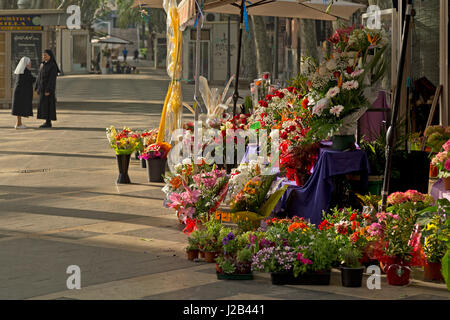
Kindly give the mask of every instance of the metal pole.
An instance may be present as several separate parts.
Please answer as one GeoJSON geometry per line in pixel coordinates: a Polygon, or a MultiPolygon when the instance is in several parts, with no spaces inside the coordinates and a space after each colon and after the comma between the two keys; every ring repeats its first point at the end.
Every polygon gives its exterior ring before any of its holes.
{"type": "Polygon", "coordinates": [[[400,107],[401,93],[403,82],[403,77],[409,33],[410,24],[412,13],[412,0],[408,0],[403,29],[400,60],[398,66],[397,79],[397,83],[395,91],[394,102],[392,110],[392,118],[390,126],[386,134],[386,139],[387,143],[386,148],[386,161],[382,193],[382,201],[380,210],[383,212],[387,209],[387,200],[389,189],[392,161],[392,154],[396,136],[396,128],[398,113],[400,107]]]}
{"type": "Polygon", "coordinates": [[[274,75],[274,79],[278,79],[278,71],[279,73],[278,66],[278,57],[279,59],[278,52],[278,48],[279,28],[279,18],[277,17],[275,17],[274,28],[274,72],[273,70],[274,75]]]}
{"type": "Polygon", "coordinates": [[[228,26],[227,45],[227,82],[231,77],[231,42],[230,38],[231,34],[231,18],[232,17],[228,16],[228,26]]]}
{"type": "Polygon", "coordinates": [[[240,19],[238,44],[237,61],[236,75],[235,84],[235,90],[233,96],[234,105],[233,108],[233,115],[236,115],[237,107],[237,102],[239,98],[239,93],[238,89],[239,85],[240,67],[241,53],[242,42],[243,26],[244,12],[244,8],[245,0],[242,0],[240,8],[240,19]]]}
{"type": "Polygon", "coordinates": [[[194,77],[195,83],[195,87],[194,100],[196,105],[195,112],[195,122],[197,122],[199,118],[199,112],[200,104],[198,100],[199,92],[199,87],[200,65],[200,55],[201,45],[200,47],[201,42],[200,19],[197,21],[196,32],[196,37],[195,62],[195,73],[194,77]]]}

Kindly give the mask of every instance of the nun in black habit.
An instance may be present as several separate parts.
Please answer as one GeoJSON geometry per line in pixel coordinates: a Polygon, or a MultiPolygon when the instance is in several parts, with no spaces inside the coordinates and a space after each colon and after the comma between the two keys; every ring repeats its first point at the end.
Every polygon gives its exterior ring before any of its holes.
{"type": "Polygon", "coordinates": [[[23,57],[20,61],[15,70],[16,79],[12,108],[12,115],[17,117],[16,129],[24,129],[28,128],[22,123],[22,117],[28,117],[33,116],[32,102],[33,100],[33,85],[36,79],[32,74],[30,70],[31,66],[31,59],[27,57],[23,57]]]}
{"type": "Polygon", "coordinates": [[[41,65],[36,86],[36,90],[40,96],[39,100],[38,113],[37,118],[47,120],[40,128],[52,128],[52,121],[56,121],[56,80],[57,76],[60,71],[58,67],[52,51],[50,50],[45,50],[43,54],[43,61],[41,65]]]}

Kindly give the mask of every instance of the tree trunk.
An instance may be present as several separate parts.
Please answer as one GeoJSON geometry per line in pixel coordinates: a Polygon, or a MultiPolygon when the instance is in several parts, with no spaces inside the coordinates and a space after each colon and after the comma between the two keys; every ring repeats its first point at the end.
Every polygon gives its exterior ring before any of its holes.
{"type": "Polygon", "coordinates": [[[266,27],[263,17],[259,16],[251,16],[251,26],[253,30],[256,58],[256,66],[258,74],[262,74],[264,72],[269,72],[273,69],[272,66],[272,55],[269,38],[267,34],[266,27]]]}
{"type": "MultiPolygon", "coordinates": [[[[242,61],[241,67],[242,71],[241,74],[241,78],[246,78],[250,80],[257,78],[257,72],[255,56],[255,51],[254,34],[252,26],[247,34],[244,30],[242,41],[242,57],[241,61],[242,61]]],[[[235,68],[231,67],[231,71],[233,75],[235,72],[235,68]]]]}
{"type": "MultiPolygon", "coordinates": [[[[317,47],[317,42],[315,22],[314,20],[304,19],[300,19],[300,29],[301,51],[301,56],[308,56],[314,58],[317,62],[319,59],[319,55],[317,47]]],[[[301,66],[303,72],[303,66],[301,66]]]]}

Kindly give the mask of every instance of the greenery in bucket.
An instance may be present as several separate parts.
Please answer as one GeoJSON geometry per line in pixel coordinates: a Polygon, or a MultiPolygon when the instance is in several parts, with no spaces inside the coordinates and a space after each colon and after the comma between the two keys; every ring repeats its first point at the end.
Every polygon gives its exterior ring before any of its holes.
{"type": "Polygon", "coordinates": [[[342,266],[349,268],[358,268],[362,267],[360,261],[363,255],[360,249],[354,246],[348,241],[345,246],[341,247],[339,251],[339,255],[341,262],[342,266]]]}

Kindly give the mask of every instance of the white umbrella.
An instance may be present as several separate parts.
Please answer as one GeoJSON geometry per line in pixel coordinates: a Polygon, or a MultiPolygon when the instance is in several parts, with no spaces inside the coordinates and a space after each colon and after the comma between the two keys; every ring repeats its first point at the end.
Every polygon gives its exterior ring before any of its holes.
{"type": "Polygon", "coordinates": [[[90,42],[93,43],[101,43],[114,44],[118,44],[122,45],[131,44],[134,42],[126,40],[116,37],[110,36],[106,36],[98,39],[94,39],[90,42]]]}
{"type": "MultiPolygon", "coordinates": [[[[334,2],[329,12],[331,15],[348,20],[358,9],[363,9],[367,6],[363,4],[340,0],[337,0],[339,1],[334,2]]],[[[311,8],[325,12],[328,6],[328,4],[322,0],[311,0],[305,2],[301,1],[303,6],[307,6],[311,8]]]]}

